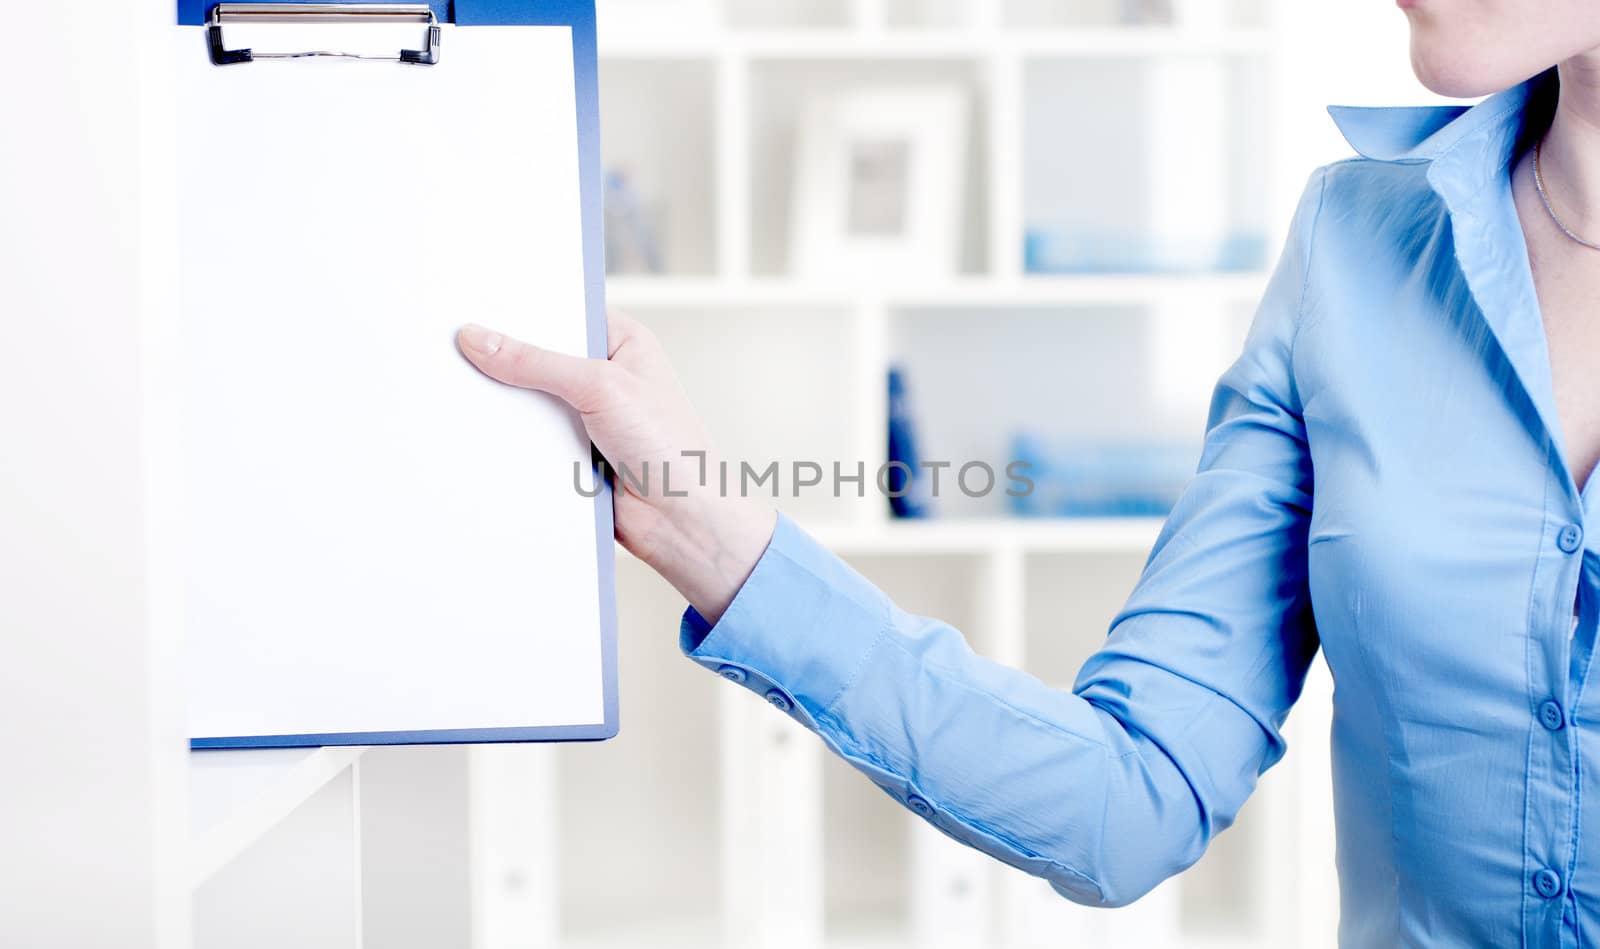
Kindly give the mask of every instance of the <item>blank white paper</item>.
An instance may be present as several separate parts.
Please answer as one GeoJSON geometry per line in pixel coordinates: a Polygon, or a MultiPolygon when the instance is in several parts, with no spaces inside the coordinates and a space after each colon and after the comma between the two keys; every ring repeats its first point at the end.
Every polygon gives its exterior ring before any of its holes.
{"type": "Polygon", "coordinates": [[[502,387],[477,374],[457,353],[452,337],[462,322],[479,322],[561,352],[586,353],[585,297],[572,41],[567,27],[445,27],[438,66],[331,60],[210,65],[199,29],[177,30],[182,313],[177,334],[182,447],[164,470],[183,480],[181,549],[191,736],[214,737],[599,724],[604,718],[596,503],[573,488],[575,461],[588,477],[589,447],[575,416],[548,396],[502,387]]]}

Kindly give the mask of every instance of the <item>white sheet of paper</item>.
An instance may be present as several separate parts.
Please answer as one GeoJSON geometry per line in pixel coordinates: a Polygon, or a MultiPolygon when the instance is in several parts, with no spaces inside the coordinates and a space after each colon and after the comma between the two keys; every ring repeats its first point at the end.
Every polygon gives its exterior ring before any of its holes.
{"type": "MultiPolygon", "coordinates": [[[[181,558],[192,737],[220,737],[599,724],[603,716],[602,641],[594,501],[574,490],[574,462],[589,485],[589,446],[574,415],[547,396],[502,387],[481,376],[454,350],[454,331],[475,321],[565,353],[586,352],[585,290],[571,31],[566,27],[445,27],[438,66],[321,59],[212,66],[198,28],[177,29],[181,302],[181,458],[165,469],[183,478],[181,558]]],[[[292,27],[270,37],[284,49],[296,40],[292,27]]]]}

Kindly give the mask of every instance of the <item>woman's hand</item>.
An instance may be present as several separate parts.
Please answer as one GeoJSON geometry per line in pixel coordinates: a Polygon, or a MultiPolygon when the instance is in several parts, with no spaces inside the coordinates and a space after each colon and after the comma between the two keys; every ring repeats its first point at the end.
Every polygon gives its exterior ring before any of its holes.
{"type": "Polygon", "coordinates": [[[657,338],[638,322],[615,311],[609,315],[609,360],[601,361],[547,351],[472,324],[460,329],[457,342],[463,354],[483,373],[503,383],[546,392],[565,401],[579,412],[590,438],[615,472],[625,470],[638,478],[650,471],[645,490],[620,476],[615,479],[615,533],[623,546],[666,578],[708,622],[715,624],[749,575],[771,538],[776,516],[773,508],[755,499],[722,496],[717,487],[717,457],[657,338]],[[669,469],[671,497],[662,489],[669,469]]]}

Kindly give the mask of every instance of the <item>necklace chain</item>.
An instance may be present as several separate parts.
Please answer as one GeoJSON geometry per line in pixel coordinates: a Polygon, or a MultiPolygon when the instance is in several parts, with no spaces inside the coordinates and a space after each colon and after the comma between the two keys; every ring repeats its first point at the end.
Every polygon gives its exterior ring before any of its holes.
{"type": "Polygon", "coordinates": [[[1542,139],[1535,144],[1534,163],[1534,179],[1537,191],[1545,208],[1556,225],[1571,240],[1583,246],[1591,249],[1600,250],[1600,243],[1592,242],[1581,237],[1568,228],[1554,208],[1546,190],[1542,177],[1541,160],[1542,139]]]}

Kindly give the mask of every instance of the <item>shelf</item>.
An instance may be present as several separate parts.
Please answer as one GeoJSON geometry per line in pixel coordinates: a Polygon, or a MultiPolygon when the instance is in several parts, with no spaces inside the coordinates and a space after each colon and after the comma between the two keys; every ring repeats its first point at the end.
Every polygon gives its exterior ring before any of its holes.
{"type": "Polygon", "coordinates": [[[608,305],[629,308],[731,307],[817,307],[832,308],[853,306],[859,298],[859,291],[847,286],[780,280],[731,281],[713,278],[707,279],[671,277],[626,276],[608,279],[606,289],[608,305]]]}
{"type": "Polygon", "coordinates": [[[368,749],[361,747],[328,747],[307,749],[262,749],[191,752],[189,769],[191,844],[191,882],[198,887],[323,787],[351,767],[368,749]]]}
{"type": "Polygon", "coordinates": [[[603,59],[658,58],[828,59],[986,59],[992,56],[1097,58],[1169,55],[1265,55],[1270,49],[1270,32],[1260,29],[1192,30],[1164,27],[1097,27],[1077,29],[1004,30],[871,30],[818,28],[802,31],[772,30],[716,30],[686,34],[663,31],[633,33],[622,31],[601,32],[598,48],[603,59]]]}
{"type": "Polygon", "coordinates": [[[720,0],[722,22],[735,31],[787,29],[802,31],[836,30],[848,27],[861,14],[860,0],[720,0]]]}
{"type": "Polygon", "coordinates": [[[1266,274],[1257,272],[1234,274],[1135,274],[1032,276],[1011,280],[985,277],[902,286],[860,287],[827,282],[780,279],[727,280],[667,277],[624,277],[608,280],[607,294],[610,304],[625,308],[670,308],[691,306],[854,307],[866,302],[894,309],[931,309],[949,307],[1022,306],[1145,305],[1178,301],[1196,301],[1253,304],[1265,289],[1266,274]]]}
{"type": "Polygon", "coordinates": [[[722,922],[719,916],[711,913],[697,915],[690,913],[659,918],[631,925],[619,925],[600,931],[565,936],[560,943],[562,949],[637,949],[642,946],[649,946],[655,949],[701,949],[722,944],[722,922]]]}
{"type": "Polygon", "coordinates": [[[822,544],[842,554],[893,554],[982,553],[1002,549],[1020,549],[1026,552],[1057,553],[1146,553],[1152,547],[1164,521],[1158,518],[1104,518],[1020,520],[990,518],[963,520],[900,521],[871,526],[821,524],[806,527],[822,544]]]}
{"type": "MultiPolygon", "coordinates": [[[[829,550],[844,556],[898,556],[965,554],[984,555],[1003,550],[1019,550],[1025,553],[1076,555],[1115,554],[1143,556],[1151,550],[1164,522],[1158,518],[1075,519],[1031,520],[981,519],[918,522],[891,522],[880,526],[798,521],[799,526],[829,550]]],[[[617,554],[632,564],[638,561],[618,544],[617,554]]]]}
{"type": "Polygon", "coordinates": [[[902,914],[888,913],[857,913],[838,919],[826,935],[825,946],[829,949],[914,949],[916,942],[909,930],[909,924],[902,914]]]}

